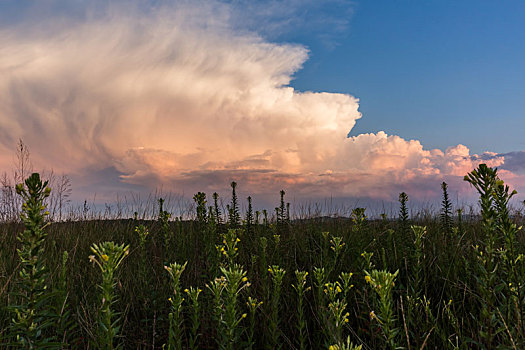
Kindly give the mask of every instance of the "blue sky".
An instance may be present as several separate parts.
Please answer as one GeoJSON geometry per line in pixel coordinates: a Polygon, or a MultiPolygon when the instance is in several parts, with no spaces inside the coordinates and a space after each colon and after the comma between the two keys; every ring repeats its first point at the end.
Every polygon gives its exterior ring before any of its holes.
{"type": "Polygon", "coordinates": [[[339,33],[336,48],[326,48],[319,39],[299,35],[285,39],[303,42],[311,49],[311,56],[292,84],[299,89],[350,93],[359,98],[362,117],[350,135],[381,130],[410,139],[419,139],[426,147],[443,149],[452,144],[464,143],[476,154],[486,151],[505,152],[525,149],[525,64],[525,2],[519,1],[359,1],[352,5],[353,12],[345,33],[339,33]]]}
{"type": "Polygon", "coordinates": [[[329,198],[395,201],[402,190],[421,202],[439,199],[441,181],[448,181],[451,194],[473,194],[461,178],[482,161],[500,168],[503,178],[520,190],[525,190],[525,126],[524,109],[525,3],[516,1],[465,1],[231,0],[146,0],[124,1],[8,0],[0,2],[0,121],[0,171],[7,171],[13,166],[12,153],[19,138],[29,146],[36,169],[49,169],[70,175],[79,199],[101,190],[108,200],[123,191],[150,192],[160,188],[178,193],[229,192],[229,182],[238,181],[240,191],[258,198],[272,198],[283,188],[299,201],[329,198]]]}

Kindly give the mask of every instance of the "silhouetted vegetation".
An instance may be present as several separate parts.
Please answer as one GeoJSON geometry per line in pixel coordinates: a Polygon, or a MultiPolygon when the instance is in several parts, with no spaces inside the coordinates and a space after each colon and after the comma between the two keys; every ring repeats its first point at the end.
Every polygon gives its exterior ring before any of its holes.
{"type": "Polygon", "coordinates": [[[116,220],[95,216],[86,221],[79,210],[79,220],[63,221],[56,215],[51,223],[44,202],[53,195],[37,173],[16,187],[21,217],[4,216],[0,228],[0,337],[3,347],[35,349],[44,344],[50,348],[100,348],[235,349],[359,349],[416,349],[525,348],[523,280],[525,276],[524,240],[520,227],[524,217],[509,210],[509,200],[516,194],[497,177],[497,171],[482,164],[464,178],[480,195],[480,215],[455,215],[444,182],[442,209],[433,216],[421,215],[409,216],[407,193],[400,193],[399,217],[369,220],[365,208],[355,208],[350,217],[293,217],[281,190],[281,200],[272,216],[265,210],[254,213],[250,196],[246,213],[241,213],[233,181],[231,201],[223,215],[218,194],[214,193],[210,204],[203,192],[196,193],[193,219],[183,220],[166,210],[165,199],[158,199],[155,220],[144,220],[137,211],[133,218],[116,220]]]}

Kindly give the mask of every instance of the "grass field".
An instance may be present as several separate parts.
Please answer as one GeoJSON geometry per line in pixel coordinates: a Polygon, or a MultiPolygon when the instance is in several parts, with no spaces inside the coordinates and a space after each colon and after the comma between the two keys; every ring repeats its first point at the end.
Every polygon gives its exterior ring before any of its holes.
{"type": "Polygon", "coordinates": [[[452,209],[445,184],[442,209],[432,215],[409,216],[409,197],[401,193],[399,216],[368,220],[365,208],[354,208],[351,217],[290,217],[284,194],[275,212],[253,212],[249,200],[247,213],[240,213],[234,184],[230,203],[224,213],[217,204],[217,196],[208,198],[202,192],[195,195],[195,210],[192,221],[172,217],[159,199],[156,220],[127,219],[115,220],[106,219],[48,222],[43,206],[49,194],[39,179],[33,178],[17,189],[24,206],[21,220],[0,223],[0,337],[4,348],[39,348],[47,345],[52,348],[201,349],[361,349],[489,349],[500,348],[521,349],[525,347],[523,279],[525,275],[523,234],[519,227],[523,222],[522,212],[509,210],[509,201],[513,194],[498,178],[496,170],[481,166],[465,177],[480,195],[480,211],[475,215],[465,215],[452,209]]]}

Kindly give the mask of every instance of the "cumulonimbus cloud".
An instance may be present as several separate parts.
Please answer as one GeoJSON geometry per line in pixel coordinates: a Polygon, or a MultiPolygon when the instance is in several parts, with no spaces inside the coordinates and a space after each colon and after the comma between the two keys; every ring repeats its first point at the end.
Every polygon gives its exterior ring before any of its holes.
{"type": "MultiPolygon", "coordinates": [[[[231,180],[238,180],[247,191],[262,194],[286,188],[299,194],[322,196],[333,195],[390,198],[411,184],[421,196],[439,192],[439,181],[446,178],[459,178],[481,161],[497,166],[504,163],[504,157],[493,154],[471,155],[466,146],[458,145],[445,150],[426,150],[418,140],[408,140],[382,132],[346,137],[361,115],[357,98],[346,94],[296,91],[288,84],[308,57],[308,50],[304,46],[272,43],[253,32],[241,31],[231,25],[232,5],[211,1],[183,1],[148,10],[146,15],[140,11],[111,8],[80,20],[38,25],[22,29],[18,26],[0,29],[0,132],[0,147],[6,155],[20,137],[31,147],[34,161],[39,165],[72,174],[114,168],[123,183],[153,187],[161,185],[175,191],[220,190],[226,188],[231,180]]],[[[11,157],[0,156],[0,166],[10,166],[11,157]]]]}

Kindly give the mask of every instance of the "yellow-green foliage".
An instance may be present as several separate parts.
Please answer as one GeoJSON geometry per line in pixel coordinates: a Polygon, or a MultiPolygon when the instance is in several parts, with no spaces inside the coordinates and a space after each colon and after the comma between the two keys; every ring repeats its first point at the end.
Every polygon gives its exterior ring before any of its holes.
{"type": "MultiPolygon", "coordinates": [[[[409,216],[408,194],[401,194],[399,216],[374,219],[367,216],[365,208],[354,208],[351,217],[293,219],[283,193],[274,218],[265,210],[241,216],[239,199],[235,195],[226,213],[222,213],[215,193],[212,206],[207,208],[206,196],[200,192],[195,198],[198,210],[193,219],[172,218],[163,199],[155,203],[155,218],[62,222],[46,223],[45,200],[50,191],[35,173],[17,190],[24,202],[21,219],[25,230],[16,222],[0,223],[0,347],[36,348],[45,341],[52,347],[90,348],[241,349],[295,348],[302,349],[416,349],[525,348],[524,302],[525,254],[522,211],[511,209],[514,192],[499,179],[497,170],[482,165],[464,178],[479,192],[479,211],[467,216],[465,208],[452,208],[447,196],[443,203],[445,207],[431,215],[409,216]],[[89,255],[97,268],[89,265],[89,255]],[[169,261],[187,261],[180,265],[169,261]]],[[[85,217],[86,210],[81,210],[79,218],[85,217]]]]}

